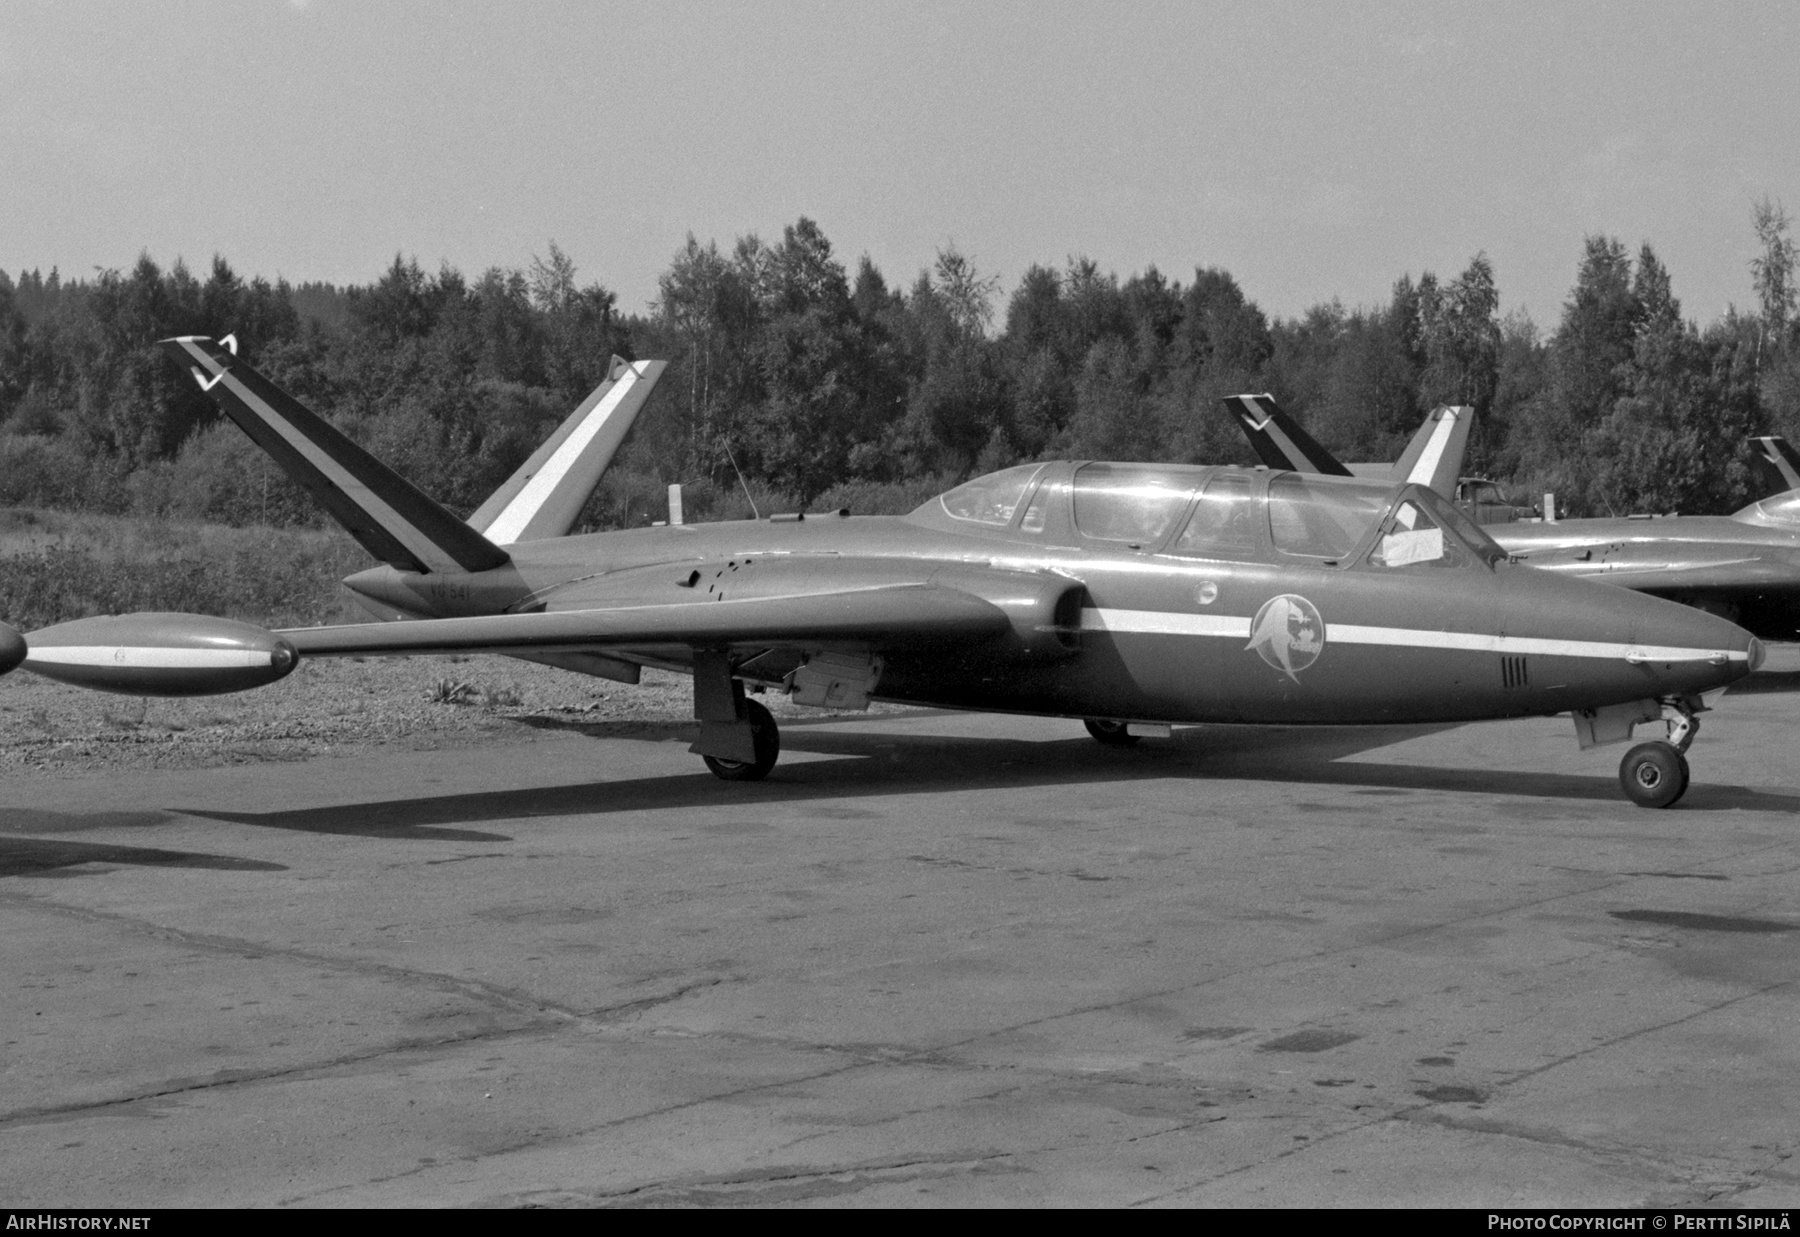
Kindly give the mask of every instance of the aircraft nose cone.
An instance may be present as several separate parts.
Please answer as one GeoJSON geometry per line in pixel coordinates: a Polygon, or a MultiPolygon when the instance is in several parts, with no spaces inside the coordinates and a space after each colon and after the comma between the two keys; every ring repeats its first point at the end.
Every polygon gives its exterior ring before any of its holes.
{"type": "Polygon", "coordinates": [[[1760,669],[1766,660],[1766,650],[1762,640],[1753,637],[1749,643],[1749,669],[1752,674],[1760,669]]]}
{"type": "Polygon", "coordinates": [[[16,630],[0,622],[0,676],[15,668],[25,660],[28,652],[26,641],[16,630]]]}
{"type": "Polygon", "coordinates": [[[1627,660],[1642,666],[1663,693],[1706,691],[1736,681],[1760,667],[1766,655],[1762,643],[1745,630],[1724,619],[1677,603],[1643,596],[1632,634],[1634,645],[1627,660]]]}
{"type": "Polygon", "coordinates": [[[1561,578],[1523,566],[1507,578],[1513,592],[1508,603],[1508,635],[1528,637],[1544,655],[1563,655],[1543,670],[1549,677],[1540,680],[1531,666],[1530,679],[1544,682],[1550,703],[1584,709],[1626,701],[1706,694],[1747,676],[1762,657],[1753,635],[1727,620],[1691,607],[1597,581],[1561,578]]]}

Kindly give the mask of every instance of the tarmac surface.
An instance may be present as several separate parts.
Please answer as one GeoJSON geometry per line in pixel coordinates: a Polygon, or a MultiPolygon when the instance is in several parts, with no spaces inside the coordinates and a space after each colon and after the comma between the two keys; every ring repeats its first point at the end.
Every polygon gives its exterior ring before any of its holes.
{"type": "Polygon", "coordinates": [[[1615,782],[1621,746],[1580,753],[1565,718],[1428,731],[1195,728],[1121,752],[1096,745],[1072,722],[921,712],[783,726],[784,761],[763,785],[722,784],[686,753],[683,729],[560,722],[538,741],[297,763],[6,781],[0,801],[0,922],[7,998],[0,1010],[0,1195],[9,1206],[352,1205],[1792,1205],[1800,1202],[1800,897],[1800,697],[1791,668],[1733,693],[1705,718],[1684,803],[1662,813],[1629,806],[1615,782]]]}

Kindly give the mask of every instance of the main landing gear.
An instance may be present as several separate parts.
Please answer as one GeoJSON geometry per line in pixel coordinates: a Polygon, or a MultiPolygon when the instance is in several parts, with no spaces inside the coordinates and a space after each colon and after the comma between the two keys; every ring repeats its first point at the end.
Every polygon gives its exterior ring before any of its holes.
{"type": "Polygon", "coordinates": [[[1664,700],[1662,709],[1669,728],[1668,740],[1645,742],[1631,748],[1621,762],[1619,776],[1622,789],[1631,801],[1642,807],[1666,808],[1678,801],[1688,789],[1690,773],[1685,754],[1697,733],[1699,724],[1692,707],[1683,700],[1664,700]]]}
{"type": "Polygon", "coordinates": [[[700,733],[688,751],[701,755],[710,772],[727,781],[760,781],[768,775],[779,758],[780,742],[776,723],[766,706],[746,697],[743,682],[734,677],[731,658],[728,650],[696,650],[693,657],[694,715],[700,723],[700,733]]]}
{"type": "Polygon", "coordinates": [[[754,758],[748,761],[728,759],[712,755],[703,755],[704,763],[715,776],[727,781],[758,781],[764,779],[776,764],[780,750],[778,726],[768,709],[759,702],[752,700],[743,700],[744,718],[750,727],[754,758]]]}
{"type": "Polygon", "coordinates": [[[1139,743],[1140,737],[1129,732],[1126,723],[1114,720],[1098,719],[1085,719],[1084,725],[1090,735],[1103,745],[1114,747],[1127,747],[1139,743]]]}

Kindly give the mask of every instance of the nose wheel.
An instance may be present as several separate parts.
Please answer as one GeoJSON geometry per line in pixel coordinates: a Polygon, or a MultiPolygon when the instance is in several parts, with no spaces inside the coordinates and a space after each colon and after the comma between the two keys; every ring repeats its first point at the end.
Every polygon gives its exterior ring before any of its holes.
{"type": "Polygon", "coordinates": [[[1690,774],[1685,755],[1672,744],[1662,741],[1653,741],[1636,745],[1628,751],[1621,763],[1619,777],[1624,794],[1639,807],[1666,808],[1678,801],[1688,788],[1690,774]]]}
{"type": "Polygon", "coordinates": [[[1625,795],[1640,807],[1666,808],[1678,801],[1688,789],[1690,772],[1685,753],[1692,743],[1699,728],[1695,703],[1679,697],[1662,701],[1664,717],[1668,726],[1668,740],[1647,742],[1631,747],[1620,764],[1620,782],[1625,795]]]}

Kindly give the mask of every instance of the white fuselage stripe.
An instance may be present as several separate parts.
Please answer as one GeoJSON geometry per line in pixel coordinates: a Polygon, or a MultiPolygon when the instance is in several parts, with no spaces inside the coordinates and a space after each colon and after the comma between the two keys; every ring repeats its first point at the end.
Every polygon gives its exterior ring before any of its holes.
{"type": "Polygon", "coordinates": [[[1086,629],[1100,629],[1116,632],[1249,638],[1253,619],[1247,617],[1191,614],[1172,612],[1105,609],[1083,609],[1082,626],[1086,629]]]}
{"type": "MultiPolygon", "coordinates": [[[[1326,644],[1337,643],[1500,653],[1579,657],[1650,662],[1721,660],[1748,662],[1748,651],[1641,645],[1612,642],[1557,639],[1340,624],[1326,622],[1326,644]]],[[[1120,633],[1207,636],[1249,639],[1253,620],[1249,617],[1201,615],[1175,612],[1085,608],[1082,617],[1084,628],[1120,633]]]]}
{"type": "Polygon", "coordinates": [[[190,344],[184,346],[218,377],[257,415],[391,535],[432,572],[453,572],[461,570],[460,565],[420,531],[235,377],[220,367],[201,350],[190,344]]]}
{"type": "Polygon", "coordinates": [[[32,646],[24,666],[30,670],[34,665],[85,666],[160,669],[219,669],[267,666],[273,664],[273,654],[267,650],[227,649],[206,649],[142,646],[32,646]]]}
{"type": "Polygon", "coordinates": [[[513,544],[590,445],[641,378],[637,368],[631,367],[574,430],[485,531],[484,535],[497,545],[513,544]]]}

